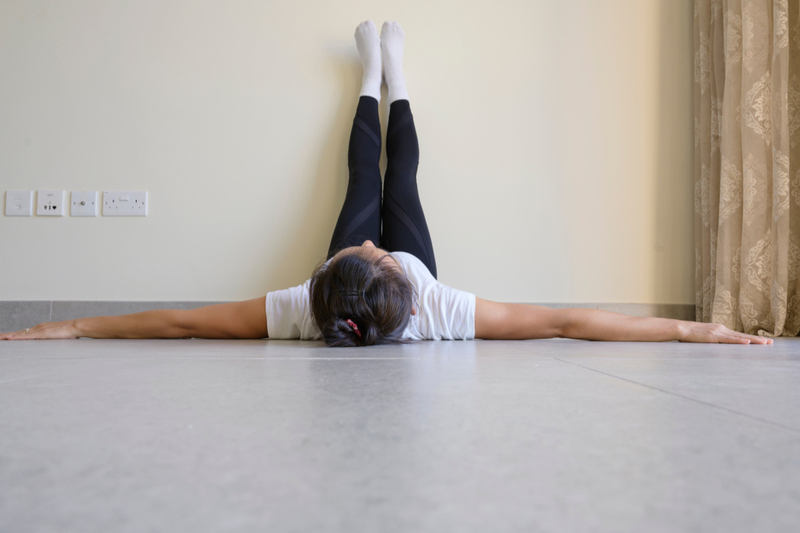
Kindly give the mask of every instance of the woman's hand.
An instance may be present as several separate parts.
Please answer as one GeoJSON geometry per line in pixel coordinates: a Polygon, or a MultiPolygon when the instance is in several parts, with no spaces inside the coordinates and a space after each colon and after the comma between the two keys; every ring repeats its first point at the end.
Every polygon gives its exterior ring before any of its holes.
{"type": "Polygon", "coordinates": [[[125,315],[92,317],[60,322],[43,323],[31,328],[15,332],[0,334],[0,340],[69,339],[75,339],[80,337],[102,339],[172,339],[177,338],[258,339],[268,337],[265,301],[266,296],[246,301],[213,305],[185,311],[181,310],[154,310],[125,315]]]}
{"type": "Polygon", "coordinates": [[[733,331],[720,324],[681,321],[679,328],[680,334],[678,340],[682,342],[713,343],[750,344],[772,344],[773,340],[765,337],[750,335],[733,331]]]}
{"type": "Polygon", "coordinates": [[[595,309],[582,309],[578,308],[556,309],[524,304],[506,304],[476,298],[475,325],[475,337],[486,339],[528,339],[561,337],[587,340],[653,342],[678,340],[682,342],[748,344],[772,344],[772,339],[735,332],[721,325],[652,317],[636,317],[595,309]]]}
{"type": "Polygon", "coordinates": [[[0,340],[28,340],[51,339],[75,339],[80,337],[73,321],[64,321],[62,322],[54,322],[42,323],[30,328],[14,332],[4,333],[0,333],[0,340]]]}

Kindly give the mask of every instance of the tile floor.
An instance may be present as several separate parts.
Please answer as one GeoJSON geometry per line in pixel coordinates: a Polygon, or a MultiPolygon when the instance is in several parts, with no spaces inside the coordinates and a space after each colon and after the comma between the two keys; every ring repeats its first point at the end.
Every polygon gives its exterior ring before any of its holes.
{"type": "Polygon", "coordinates": [[[99,341],[0,342],[0,532],[138,532],[145,531],[380,532],[800,532],[800,339],[778,339],[773,346],[732,346],[587,342],[563,340],[508,342],[434,342],[369,349],[327,349],[316,343],[273,341],[99,341]]]}

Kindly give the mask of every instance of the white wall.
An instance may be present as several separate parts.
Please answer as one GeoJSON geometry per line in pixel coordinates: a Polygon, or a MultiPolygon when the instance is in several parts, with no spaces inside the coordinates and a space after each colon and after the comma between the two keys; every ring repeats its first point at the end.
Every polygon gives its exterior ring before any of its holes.
{"type": "Polygon", "coordinates": [[[0,300],[232,300],[253,297],[303,281],[324,256],[346,187],[346,147],[361,76],[352,30],[365,18],[398,20],[406,31],[406,77],[421,144],[420,189],[435,247],[441,281],[487,298],[528,302],[598,302],[693,303],[692,163],[692,0],[406,0],[278,1],[142,0],[131,2],[98,0],[44,1],[0,1],[0,189],[149,190],[151,204],[148,218],[0,218],[0,300]]]}

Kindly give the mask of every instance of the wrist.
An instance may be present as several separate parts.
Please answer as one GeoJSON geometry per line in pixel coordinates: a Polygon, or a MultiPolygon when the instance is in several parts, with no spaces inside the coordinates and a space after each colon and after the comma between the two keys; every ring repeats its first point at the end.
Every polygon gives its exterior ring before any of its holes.
{"type": "Polygon", "coordinates": [[[75,319],[73,320],[67,321],[67,325],[71,330],[75,338],[83,337],[87,337],[87,332],[85,326],[84,319],[75,319]]]}
{"type": "Polygon", "coordinates": [[[673,335],[675,340],[682,342],[684,342],[688,334],[687,321],[675,320],[674,334],[673,335]]]}

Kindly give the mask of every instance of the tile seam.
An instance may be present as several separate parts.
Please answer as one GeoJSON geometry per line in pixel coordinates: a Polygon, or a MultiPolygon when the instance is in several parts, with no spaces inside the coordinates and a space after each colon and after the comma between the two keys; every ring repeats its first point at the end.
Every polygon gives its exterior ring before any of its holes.
{"type": "Polygon", "coordinates": [[[610,377],[660,392],[712,408],[717,409],[776,427],[798,433],[800,433],[800,429],[767,419],[752,415],[746,413],[700,400],[653,386],[642,383],[626,378],[572,362],[555,357],[552,359],[565,363],[610,377]]]}
{"type": "MultiPolygon", "coordinates": [[[[326,357],[322,358],[312,357],[243,357],[239,356],[223,357],[201,356],[165,356],[151,357],[137,357],[134,361],[151,360],[202,360],[206,361],[210,360],[233,361],[338,361],[395,361],[399,360],[414,361],[418,361],[422,360],[421,358],[401,357],[382,357],[360,358],[350,358],[346,357],[336,358],[326,357]]],[[[102,359],[102,356],[66,356],[62,357],[42,357],[41,360],[57,361],[74,360],[83,360],[102,359]]]]}

